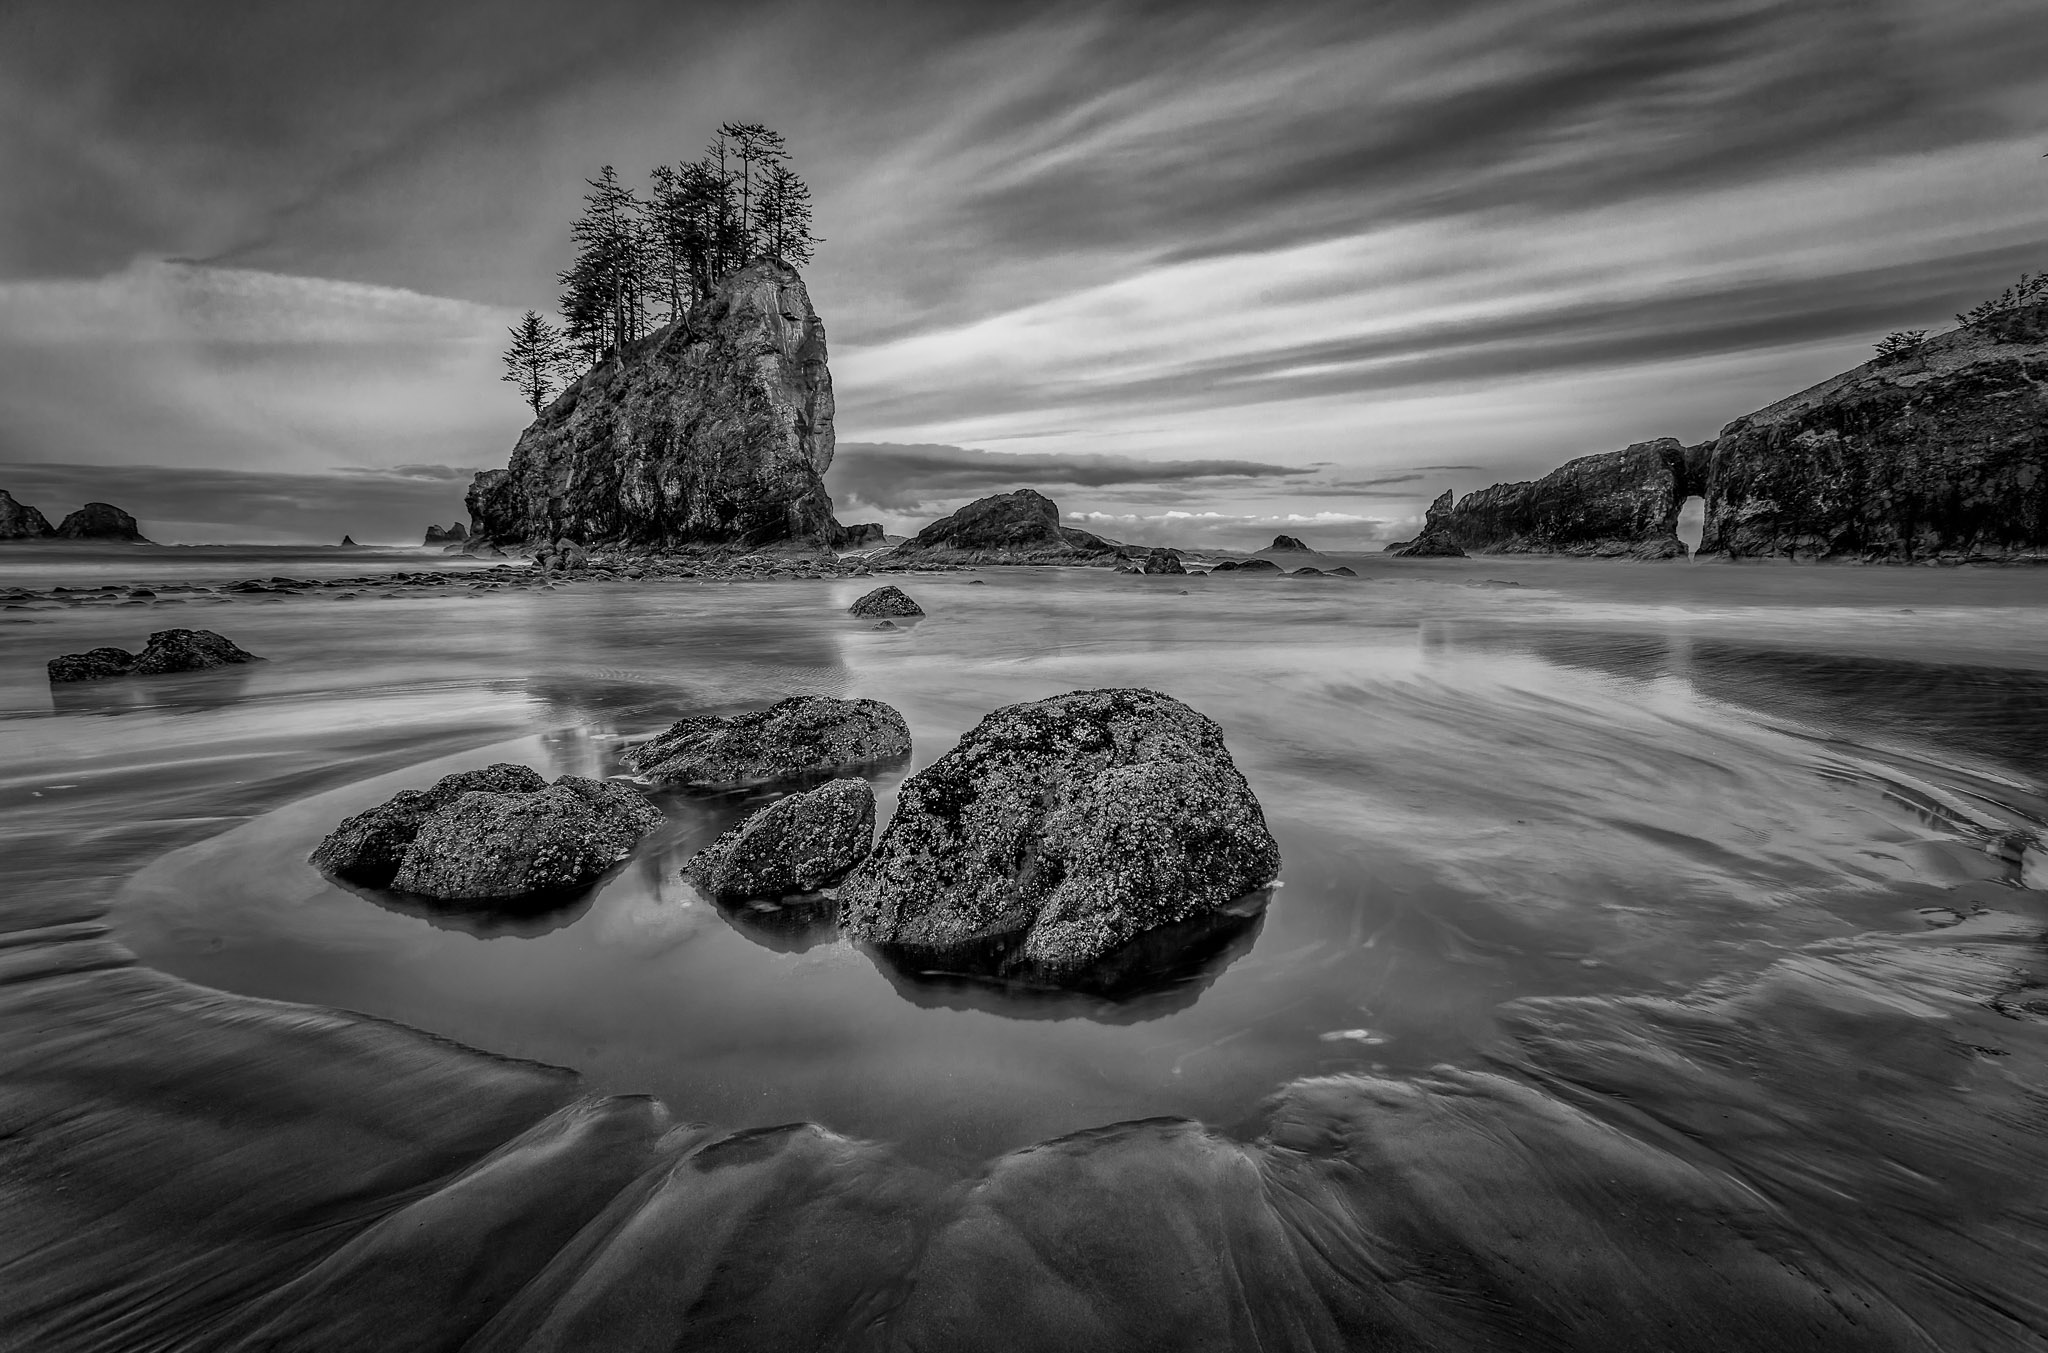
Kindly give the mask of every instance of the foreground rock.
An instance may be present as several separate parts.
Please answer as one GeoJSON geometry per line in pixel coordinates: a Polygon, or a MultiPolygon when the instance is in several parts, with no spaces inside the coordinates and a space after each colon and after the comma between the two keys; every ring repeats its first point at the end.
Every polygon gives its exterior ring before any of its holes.
{"type": "Polygon", "coordinates": [[[92,502],[67,515],[55,529],[55,536],[62,539],[119,541],[129,543],[150,543],[140,534],[138,520],[123,510],[108,503],[92,502]]]}
{"type": "Polygon", "coordinates": [[[867,854],[873,841],[875,806],[873,791],[863,779],[836,779],[808,792],[790,795],[756,812],[687,862],[682,872],[708,898],[723,904],[814,891],[839,880],[867,854]]]}
{"type": "Polygon", "coordinates": [[[1171,697],[1139,688],[1079,692],[994,711],[952,750],[903,784],[895,816],[872,855],[849,876],[841,890],[842,920],[849,935],[901,951],[1054,980],[1087,967],[1144,932],[1214,912],[1275,878],[1281,858],[1256,799],[1224,747],[1219,726],[1171,697]]]}
{"type": "Polygon", "coordinates": [[[55,534],[49,522],[37,508],[17,502],[8,491],[0,490],[0,540],[39,539],[47,538],[55,534]]]}
{"type": "Polygon", "coordinates": [[[848,608],[850,614],[860,618],[915,617],[926,615],[924,611],[911,597],[896,586],[888,585],[869,592],[858,599],[848,608]]]}
{"type": "Polygon", "coordinates": [[[1036,490],[1022,489],[979,499],[920,530],[916,536],[888,551],[887,560],[916,563],[1013,564],[1114,564],[1118,547],[1088,532],[1060,525],[1058,505],[1036,490]]]}
{"type": "Polygon", "coordinates": [[[152,633],[143,652],[137,655],[115,647],[101,647],[82,654],[64,655],[47,663],[51,682],[98,680],[129,675],[147,676],[200,670],[263,661],[219,634],[205,630],[173,629],[152,633]]]}
{"type": "Polygon", "coordinates": [[[662,814],[632,789],[604,782],[566,775],[552,785],[530,767],[498,762],[482,769],[446,776],[427,791],[403,791],[381,805],[345,820],[314,851],[308,861],[328,874],[360,886],[399,890],[442,899],[468,901],[511,898],[573,890],[597,878],[661,821],[662,814]]]}
{"type": "Polygon", "coordinates": [[[716,788],[804,778],[907,757],[912,746],[907,726],[899,712],[877,700],[800,696],[787,698],[766,709],[728,718],[698,717],[685,719],[625,754],[621,764],[656,783],[716,788]]]}
{"type": "Polygon", "coordinates": [[[778,263],[758,260],[727,277],[683,322],[659,330],[581,376],[523,432],[507,468],[477,475],[466,501],[478,535],[492,545],[538,545],[565,539],[584,545],[631,544],[661,547],[730,544],[752,548],[795,539],[829,547],[840,532],[821,478],[834,454],[833,398],[823,329],[797,272],[778,263]]]}

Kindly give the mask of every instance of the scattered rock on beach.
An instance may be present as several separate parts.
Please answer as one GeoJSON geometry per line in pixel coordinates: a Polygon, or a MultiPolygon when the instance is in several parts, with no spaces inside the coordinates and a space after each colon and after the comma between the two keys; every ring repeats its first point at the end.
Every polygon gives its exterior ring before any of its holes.
{"type": "Polygon", "coordinates": [[[907,724],[898,712],[880,701],[799,695],[732,718],[696,717],[681,720],[653,739],[628,751],[622,764],[655,782],[703,787],[726,787],[828,774],[844,768],[880,763],[908,755],[911,745],[907,724]]]}
{"type": "Polygon", "coordinates": [[[835,779],[815,789],[783,798],[748,817],[686,863],[682,872],[706,896],[723,904],[813,891],[839,880],[867,854],[873,839],[875,808],[874,792],[864,780],[835,779]]]}
{"type": "Polygon", "coordinates": [[[894,585],[885,585],[862,596],[849,607],[849,613],[860,618],[924,616],[925,612],[909,595],[894,585]]]}
{"type": "Polygon", "coordinates": [[[117,647],[100,647],[84,653],[59,656],[47,664],[51,682],[93,681],[131,675],[145,676],[201,670],[263,660],[216,633],[204,630],[172,629],[151,634],[143,652],[137,656],[117,647]]]}
{"type": "Polygon", "coordinates": [[[856,938],[934,958],[993,962],[1004,971],[1053,977],[1083,969],[1141,933],[1222,909],[1275,877],[1281,860],[1258,803],[1228,754],[1218,725],[1175,699],[1143,688],[1082,691],[996,710],[966,735],[950,753],[903,783],[895,816],[874,851],[848,878],[840,891],[844,925],[856,938]]]}

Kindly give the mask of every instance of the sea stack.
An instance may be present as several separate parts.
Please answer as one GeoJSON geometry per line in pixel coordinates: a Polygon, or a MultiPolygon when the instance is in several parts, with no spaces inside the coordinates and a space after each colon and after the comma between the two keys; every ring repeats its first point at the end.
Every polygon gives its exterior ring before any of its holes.
{"type": "Polygon", "coordinates": [[[59,538],[77,540],[105,540],[132,543],[150,543],[141,535],[136,518],[118,507],[102,502],[90,502],[65,517],[53,533],[59,538]]]}
{"type": "Polygon", "coordinates": [[[1118,547],[1091,533],[1061,525],[1058,505],[1036,490],[1020,489],[1012,492],[984,497],[931,524],[889,552],[889,557],[906,561],[988,564],[1115,564],[1118,547]]]}
{"type": "Polygon", "coordinates": [[[466,498],[476,538],[495,545],[571,542],[665,548],[730,545],[753,549],[790,541],[828,547],[841,537],[822,479],[834,452],[833,400],[824,329],[795,270],[765,259],[735,271],[681,322],[663,328],[607,358],[569,387],[522,433],[507,468],[478,474],[466,498]]]}

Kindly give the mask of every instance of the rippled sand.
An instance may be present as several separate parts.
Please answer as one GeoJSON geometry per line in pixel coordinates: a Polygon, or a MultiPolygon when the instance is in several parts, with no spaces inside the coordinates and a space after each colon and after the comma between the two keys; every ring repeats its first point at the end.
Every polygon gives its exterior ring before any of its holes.
{"type": "MultiPolygon", "coordinates": [[[[2043,1018],[2048,646],[2040,573],[1370,559],[1358,579],[1145,578],[1034,569],[903,579],[931,617],[890,634],[843,615],[853,583],[574,584],[549,592],[448,589],[123,606],[82,600],[0,612],[0,784],[12,829],[0,929],[0,1186],[3,1347],[2010,1348],[2043,1338],[2043,1018]],[[1253,926],[1122,1002],[931,981],[851,949],[812,913],[706,907],[675,869],[753,801],[667,797],[668,828],[595,892],[555,911],[489,924],[331,885],[302,862],[331,823],[406,786],[495,759],[607,774],[624,738],[797,691],[879,697],[906,713],[922,766],[995,705],[1113,683],[1159,687],[1218,719],[1284,847],[1283,885],[1253,926]],[[271,661],[232,671],[52,689],[43,659],[175,625],[214,627],[271,661]]],[[[206,562],[165,550],[60,566],[95,583],[364,571],[331,555],[206,562]]],[[[63,582],[42,557],[0,556],[0,583],[63,582]]]]}

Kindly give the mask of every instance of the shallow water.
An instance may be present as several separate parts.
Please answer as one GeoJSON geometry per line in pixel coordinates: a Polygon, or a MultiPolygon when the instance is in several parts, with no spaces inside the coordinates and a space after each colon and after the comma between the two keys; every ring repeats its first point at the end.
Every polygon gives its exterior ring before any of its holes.
{"type": "MultiPolygon", "coordinates": [[[[1355,579],[1136,578],[1068,569],[899,578],[931,615],[900,632],[877,632],[843,614],[855,582],[570,584],[552,591],[292,597],[182,606],[90,604],[7,613],[0,639],[0,747],[17,927],[110,911],[115,937],[153,968],[231,993],[361,1011],[486,1050],[576,1069],[594,1090],[658,1095],[687,1117],[729,1127],[809,1120],[956,1171],[1004,1150],[1118,1120],[1176,1114],[1257,1138],[1284,1084],[1339,1073],[1404,1080],[1522,1061],[1536,1019],[1550,1064],[1593,1063],[1640,1002],[1739,991],[1873,933],[1932,934],[1990,906],[2033,948],[2048,878],[2037,835],[2048,818],[2048,574],[2027,571],[1831,569],[1488,560],[1425,563],[1362,558],[1355,579]],[[904,712],[916,743],[911,765],[876,777],[884,822],[903,772],[931,762],[991,708],[1072,689],[1145,684],[1215,717],[1282,843],[1282,882],[1255,926],[1179,981],[1119,1002],[932,982],[894,971],[802,912],[720,911],[692,895],[678,866],[760,798],[663,796],[668,825],[591,894],[546,914],[490,925],[335,886],[303,860],[340,817],[455,769],[514,759],[557,773],[612,774],[623,743],[691,713],[727,713],[797,692],[877,697],[904,712]],[[247,669],[65,689],[42,681],[43,659],[177,624],[214,627],[270,661],[247,669]]],[[[1824,1113],[1840,1088],[1791,1076],[1750,1087],[1791,1118],[1824,1113]]],[[[1719,1044],[1815,1035],[1765,1001],[1743,1008],[1719,1044]]],[[[110,576],[98,560],[0,568],[17,586],[110,576]]],[[[197,577],[187,559],[142,552],[121,581],[197,577]]],[[[1706,1071],[1665,1063],[1659,1093],[1714,1098],[1706,1071]]]]}

